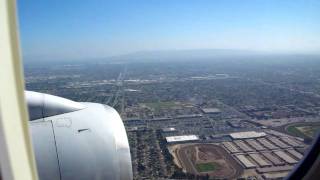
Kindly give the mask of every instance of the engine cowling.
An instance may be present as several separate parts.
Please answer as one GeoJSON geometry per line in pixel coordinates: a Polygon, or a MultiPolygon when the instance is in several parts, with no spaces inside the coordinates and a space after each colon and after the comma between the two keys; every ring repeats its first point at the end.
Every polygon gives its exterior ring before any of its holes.
{"type": "Polygon", "coordinates": [[[130,151],[126,132],[122,121],[118,113],[112,108],[103,104],[91,103],[82,103],[76,102],[60,97],[34,92],[26,91],[26,97],[29,111],[30,121],[30,128],[36,160],[39,175],[40,179],[102,179],[132,179],[132,171],[130,151]]]}

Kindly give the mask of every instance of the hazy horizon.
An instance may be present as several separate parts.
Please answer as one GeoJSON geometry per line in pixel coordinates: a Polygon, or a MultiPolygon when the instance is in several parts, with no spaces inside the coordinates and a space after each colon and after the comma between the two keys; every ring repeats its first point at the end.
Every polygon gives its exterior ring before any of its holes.
{"type": "Polygon", "coordinates": [[[139,52],[184,50],[218,49],[253,51],[272,54],[320,54],[320,25],[318,21],[320,17],[320,2],[315,0],[305,1],[279,1],[275,0],[265,1],[236,1],[232,0],[224,1],[160,1],[151,1],[143,0],[133,3],[129,1],[42,1],[35,3],[31,3],[25,0],[18,0],[18,10],[22,51],[24,59],[42,60],[69,59],[84,59],[101,58],[124,55],[139,52]]]}

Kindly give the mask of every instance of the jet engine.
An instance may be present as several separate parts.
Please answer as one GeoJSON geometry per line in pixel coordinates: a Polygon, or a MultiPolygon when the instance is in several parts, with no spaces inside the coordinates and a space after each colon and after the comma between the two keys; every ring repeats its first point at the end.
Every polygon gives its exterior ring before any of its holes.
{"type": "Polygon", "coordinates": [[[26,91],[26,100],[28,105],[30,121],[29,124],[36,160],[39,177],[42,180],[67,180],[72,179],[81,180],[106,179],[110,180],[125,179],[132,179],[132,170],[130,152],[127,136],[122,120],[116,110],[106,105],[94,103],[78,102],[55,96],[36,92],[26,91]]]}

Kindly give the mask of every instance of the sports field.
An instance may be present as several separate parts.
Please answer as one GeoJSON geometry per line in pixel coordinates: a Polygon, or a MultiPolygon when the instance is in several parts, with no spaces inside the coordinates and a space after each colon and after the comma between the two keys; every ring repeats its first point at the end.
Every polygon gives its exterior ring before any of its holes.
{"type": "Polygon", "coordinates": [[[210,163],[200,163],[196,164],[196,167],[197,171],[202,173],[203,172],[207,172],[217,170],[220,168],[219,164],[212,162],[208,162],[210,163]]]}
{"type": "Polygon", "coordinates": [[[212,178],[223,178],[232,179],[238,177],[242,173],[243,169],[240,164],[239,164],[221,147],[217,145],[209,144],[185,144],[180,147],[176,152],[176,157],[178,158],[181,165],[183,169],[190,173],[198,175],[204,175],[208,174],[212,178]]]}
{"type": "Polygon", "coordinates": [[[286,130],[289,134],[303,138],[310,137],[308,138],[312,138],[316,136],[316,135],[320,130],[320,123],[296,123],[294,124],[288,125],[286,128],[286,130]]]}

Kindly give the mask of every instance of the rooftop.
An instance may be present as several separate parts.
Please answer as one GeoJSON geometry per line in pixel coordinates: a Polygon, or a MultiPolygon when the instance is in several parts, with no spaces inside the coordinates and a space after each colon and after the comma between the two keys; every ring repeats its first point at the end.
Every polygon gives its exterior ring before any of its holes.
{"type": "Polygon", "coordinates": [[[230,136],[234,139],[240,139],[255,138],[266,136],[266,133],[262,132],[250,131],[246,131],[248,132],[240,132],[234,133],[230,133],[230,136]]]}
{"type": "Polygon", "coordinates": [[[168,127],[170,128],[163,128],[162,131],[165,132],[169,132],[176,131],[176,129],[172,127],[168,127]]]}
{"type": "Polygon", "coordinates": [[[202,111],[205,113],[219,113],[222,111],[220,109],[216,108],[202,108],[202,111]]]}
{"type": "Polygon", "coordinates": [[[172,136],[166,137],[166,141],[169,142],[175,142],[190,141],[199,140],[198,136],[196,135],[185,135],[181,136],[172,136]]]}

